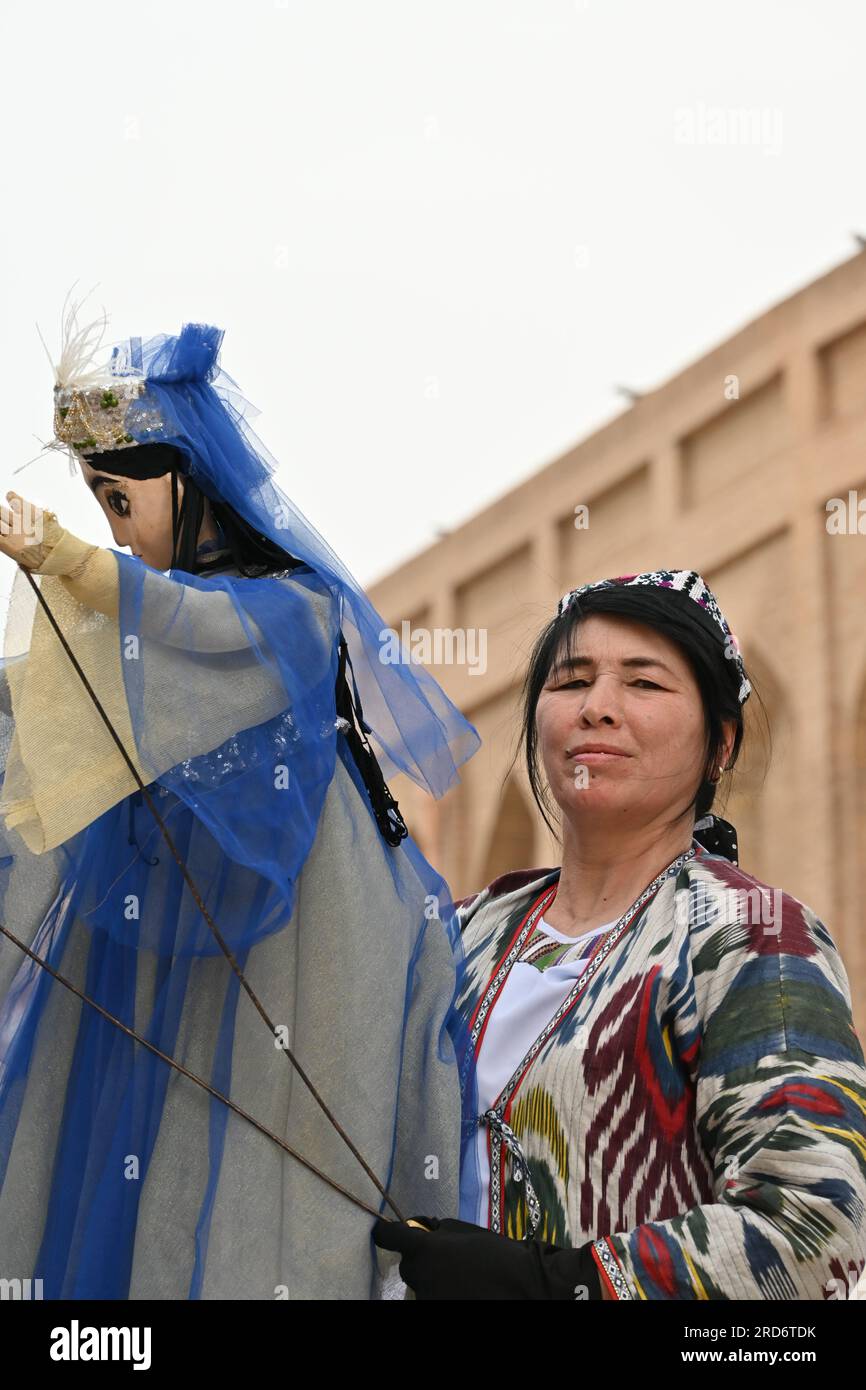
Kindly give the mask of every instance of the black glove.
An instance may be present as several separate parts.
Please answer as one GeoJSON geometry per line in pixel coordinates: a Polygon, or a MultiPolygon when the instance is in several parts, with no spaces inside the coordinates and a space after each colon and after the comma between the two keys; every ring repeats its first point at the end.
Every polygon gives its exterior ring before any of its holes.
{"type": "Polygon", "coordinates": [[[480,1226],[453,1219],[440,1220],[423,1216],[411,1218],[430,1228],[427,1232],[404,1223],[380,1218],[371,1232],[378,1247],[402,1253],[399,1269],[401,1279],[414,1290],[417,1299],[483,1300],[512,1299],[600,1300],[602,1296],[600,1276],[589,1244],[576,1248],[563,1248],[534,1240],[516,1241],[480,1226]]]}

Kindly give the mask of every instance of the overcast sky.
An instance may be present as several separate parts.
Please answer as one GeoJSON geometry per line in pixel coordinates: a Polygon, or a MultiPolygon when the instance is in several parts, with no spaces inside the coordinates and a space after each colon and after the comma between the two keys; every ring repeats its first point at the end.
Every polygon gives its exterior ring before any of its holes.
{"type": "MultiPolygon", "coordinates": [[[[11,477],[51,433],[51,371],[33,323],[57,346],[61,302],[73,282],[111,316],[110,338],[177,331],[184,320],[211,321],[227,330],[221,362],[261,411],[255,426],[280,462],[279,481],[364,584],[373,581],[624,409],[614,385],[652,388],[765,309],[852,254],[854,229],[866,233],[864,7],[858,0],[658,0],[158,0],[137,5],[110,0],[2,0],[4,217],[1,225],[4,485],[56,510],[64,524],[90,540],[112,543],[99,508],[56,453],[11,477]]],[[[0,556],[0,593],[8,590],[13,564],[0,556]]]]}

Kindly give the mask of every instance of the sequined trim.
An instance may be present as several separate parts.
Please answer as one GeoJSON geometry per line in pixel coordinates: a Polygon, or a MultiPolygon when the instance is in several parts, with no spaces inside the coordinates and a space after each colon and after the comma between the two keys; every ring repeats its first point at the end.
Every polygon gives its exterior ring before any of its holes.
{"type": "Polygon", "coordinates": [[[601,1238],[593,1242],[593,1251],[601,1264],[605,1274],[613,1288],[617,1299],[621,1301],[634,1301],[634,1297],[620,1264],[606,1238],[601,1238]]]}
{"type": "Polygon", "coordinates": [[[500,1151],[502,1145],[512,1154],[512,1177],[515,1182],[525,1181],[524,1192],[528,1214],[527,1233],[524,1239],[532,1239],[541,1222],[541,1210],[540,1203],[531,1180],[529,1166],[514,1132],[501,1118],[496,1110],[489,1110],[479,1119],[479,1123],[487,1122],[491,1135],[497,1136],[500,1142],[489,1146],[489,1150],[500,1151]]]}

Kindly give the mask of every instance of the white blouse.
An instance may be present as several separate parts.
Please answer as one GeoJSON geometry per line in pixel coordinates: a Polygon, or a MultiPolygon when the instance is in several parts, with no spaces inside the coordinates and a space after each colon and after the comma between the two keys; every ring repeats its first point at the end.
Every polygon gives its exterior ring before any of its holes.
{"type": "MultiPolygon", "coordinates": [[[[558,942],[586,943],[587,952],[562,964],[552,964],[543,970],[532,964],[519,961],[514,964],[490,1014],[477,1058],[478,1115],[490,1108],[531,1046],[568,994],[587,963],[592,941],[615,924],[610,922],[577,937],[571,936],[550,927],[541,917],[537,929],[558,942]]],[[[475,1143],[480,1181],[478,1213],[475,1218],[477,1224],[487,1227],[490,1171],[487,1144],[488,1130],[486,1124],[479,1125],[475,1143]]]]}

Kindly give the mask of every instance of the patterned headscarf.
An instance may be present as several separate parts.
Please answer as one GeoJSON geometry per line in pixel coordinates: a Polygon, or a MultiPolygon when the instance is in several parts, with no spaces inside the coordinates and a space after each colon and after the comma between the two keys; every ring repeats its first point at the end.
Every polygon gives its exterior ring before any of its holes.
{"type": "MultiPolygon", "coordinates": [[[[589,591],[641,585],[658,587],[678,596],[673,601],[680,604],[684,599],[693,601],[694,609],[690,610],[703,626],[722,642],[725,657],[733,661],[739,677],[738,701],[741,705],[747,700],[752,690],[737,643],[713,593],[697,571],[671,570],[657,570],[638,574],[614,577],[584,584],[563,594],[557,608],[557,616],[561,616],[572,602],[589,591]]],[[[693,833],[695,839],[712,854],[718,854],[737,865],[739,852],[735,826],[718,816],[709,813],[696,822],[693,833]]]]}
{"type": "Polygon", "coordinates": [[[725,656],[733,661],[740,678],[738,698],[741,705],[748,698],[752,687],[747,677],[737,643],[714,595],[700,575],[694,571],[659,570],[638,574],[615,577],[585,584],[569,591],[558,601],[557,616],[561,615],[572,601],[590,590],[602,590],[622,586],[646,585],[669,590],[695,601],[695,614],[715,637],[721,636],[725,656]]]}

